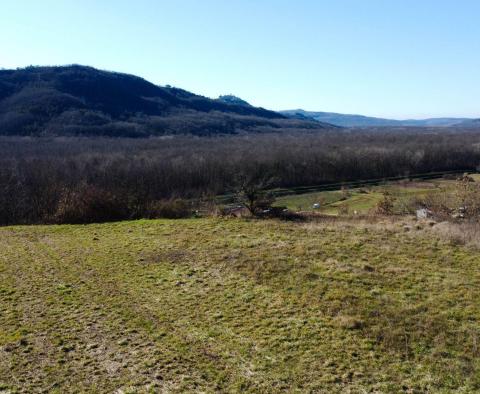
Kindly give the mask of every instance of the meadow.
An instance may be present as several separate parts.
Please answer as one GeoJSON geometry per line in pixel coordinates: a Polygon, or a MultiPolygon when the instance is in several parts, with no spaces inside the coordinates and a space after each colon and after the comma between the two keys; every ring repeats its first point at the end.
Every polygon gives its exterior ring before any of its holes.
{"type": "Polygon", "coordinates": [[[480,355],[479,344],[480,250],[442,237],[430,223],[418,223],[406,218],[386,218],[367,223],[338,219],[298,223],[263,220],[207,218],[199,219],[132,221],[109,224],[5,227],[0,229],[0,393],[29,392],[114,392],[118,393],[179,392],[311,392],[319,393],[480,392],[480,355]]]}
{"type": "MultiPolygon", "coordinates": [[[[385,182],[378,185],[358,187],[298,194],[287,194],[276,199],[276,205],[284,206],[293,211],[314,212],[330,215],[338,215],[346,212],[351,214],[355,212],[360,215],[367,215],[374,210],[386,193],[395,200],[394,213],[400,215],[409,213],[414,207],[411,201],[420,201],[430,196],[455,193],[457,186],[457,179],[438,178],[429,180],[404,180],[392,182],[385,182]],[[319,204],[319,208],[314,208],[314,204],[319,204]]],[[[469,175],[475,182],[480,182],[480,174],[473,173],[469,175]]]]}

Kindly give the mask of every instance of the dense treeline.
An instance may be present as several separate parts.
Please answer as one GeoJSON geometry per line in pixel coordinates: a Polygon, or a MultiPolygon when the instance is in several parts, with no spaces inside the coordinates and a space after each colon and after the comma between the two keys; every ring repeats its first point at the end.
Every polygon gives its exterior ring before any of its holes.
{"type": "Polygon", "coordinates": [[[0,224],[55,222],[85,222],[161,216],[174,217],[186,206],[176,199],[209,198],[233,189],[239,177],[262,174],[269,178],[271,187],[291,187],[451,170],[475,170],[480,164],[480,132],[475,131],[428,133],[403,130],[399,132],[386,131],[373,133],[368,131],[289,134],[243,135],[205,138],[183,136],[143,139],[63,138],[0,137],[0,224]]]}

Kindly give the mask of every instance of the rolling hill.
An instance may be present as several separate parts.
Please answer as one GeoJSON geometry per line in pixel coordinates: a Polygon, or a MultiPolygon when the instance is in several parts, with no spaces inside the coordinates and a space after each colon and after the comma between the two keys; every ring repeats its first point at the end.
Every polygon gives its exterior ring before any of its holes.
{"type": "Polygon", "coordinates": [[[467,127],[479,127],[480,125],[480,119],[469,119],[460,123],[458,126],[469,128],[467,127]]]}
{"type": "Polygon", "coordinates": [[[463,126],[471,120],[466,118],[434,118],[415,120],[417,119],[403,120],[399,120],[371,117],[360,115],[334,113],[330,112],[318,112],[306,111],[300,109],[281,111],[283,115],[297,119],[305,119],[310,118],[321,122],[325,122],[344,127],[381,127],[385,126],[424,127],[440,127],[463,126]]]}
{"type": "Polygon", "coordinates": [[[222,98],[215,100],[194,94],[185,90],[168,86],[160,87],[137,76],[100,70],[91,67],[73,65],[58,67],[32,67],[14,70],[0,70],[0,135],[94,135],[140,137],[144,136],[186,133],[198,135],[221,134],[230,134],[244,131],[263,132],[282,129],[325,129],[333,126],[320,123],[313,120],[298,122],[276,112],[250,106],[244,102],[222,98]]]}

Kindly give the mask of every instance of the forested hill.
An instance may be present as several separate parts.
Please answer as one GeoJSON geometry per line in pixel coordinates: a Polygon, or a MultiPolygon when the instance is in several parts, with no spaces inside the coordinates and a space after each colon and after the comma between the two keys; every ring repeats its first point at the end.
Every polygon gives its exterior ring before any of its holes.
{"type": "Polygon", "coordinates": [[[73,65],[60,67],[32,67],[14,70],[0,70],[0,135],[93,135],[138,137],[142,136],[187,133],[199,135],[212,134],[229,134],[244,131],[263,132],[285,128],[314,129],[322,129],[334,126],[312,121],[301,122],[289,119],[279,113],[260,108],[206,98],[178,88],[157,86],[139,77],[131,75],[98,70],[91,67],[73,65]]]}

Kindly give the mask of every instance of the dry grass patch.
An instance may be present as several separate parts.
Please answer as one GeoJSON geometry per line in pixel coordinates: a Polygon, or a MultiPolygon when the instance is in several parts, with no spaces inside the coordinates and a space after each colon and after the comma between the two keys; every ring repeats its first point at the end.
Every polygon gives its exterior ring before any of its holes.
{"type": "Polygon", "coordinates": [[[479,251],[438,238],[431,228],[403,233],[401,221],[386,219],[358,223],[354,221],[300,224],[279,222],[213,219],[194,219],[127,222],[106,225],[15,227],[0,229],[0,388],[14,392],[331,392],[474,392],[480,390],[479,334],[480,308],[479,251]]]}
{"type": "Polygon", "coordinates": [[[449,240],[453,245],[465,245],[472,246],[478,249],[480,248],[480,222],[470,222],[466,221],[464,222],[459,222],[455,223],[449,222],[442,222],[435,226],[435,232],[441,236],[445,239],[449,240]]]}

